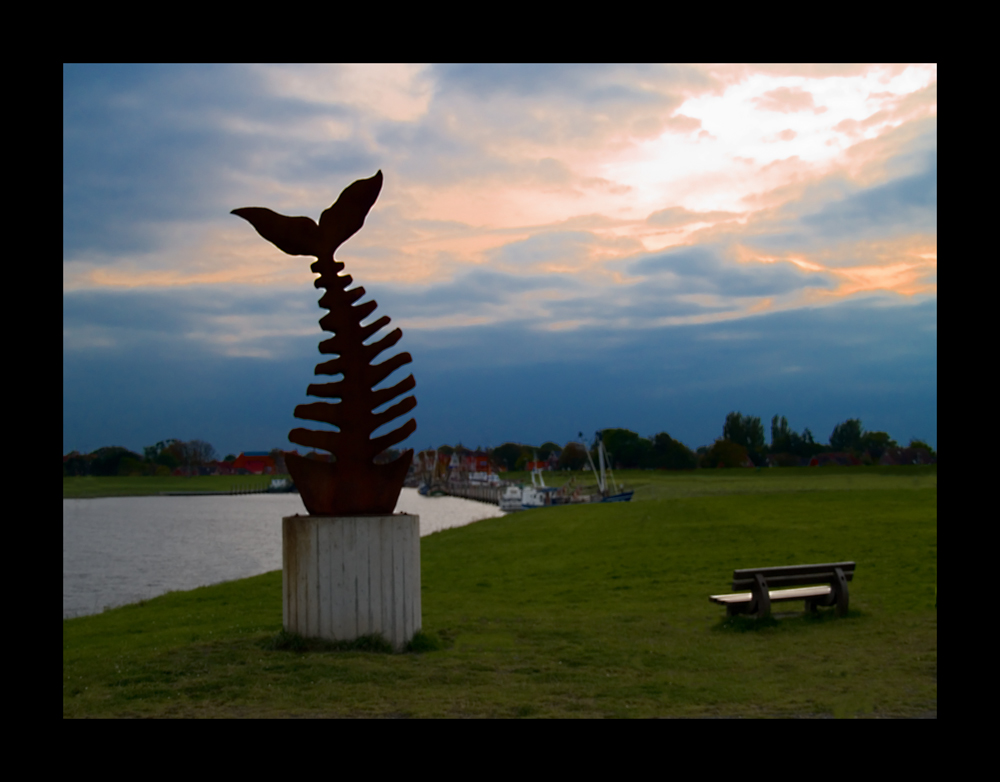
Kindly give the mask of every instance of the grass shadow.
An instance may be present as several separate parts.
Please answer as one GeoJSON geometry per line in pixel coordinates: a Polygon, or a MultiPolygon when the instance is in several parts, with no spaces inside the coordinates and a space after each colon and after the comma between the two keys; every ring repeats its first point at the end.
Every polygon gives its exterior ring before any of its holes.
{"type": "MultiPolygon", "coordinates": [[[[379,634],[364,635],[352,640],[336,641],[319,638],[311,638],[281,630],[275,635],[264,640],[260,646],[267,651],[289,651],[297,653],[316,652],[334,652],[357,651],[384,654],[390,654],[394,652],[392,644],[379,634]]],[[[446,630],[444,639],[431,632],[417,631],[404,648],[404,653],[424,653],[442,650],[451,645],[446,630]]]]}
{"type": "Polygon", "coordinates": [[[844,617],[838,617],[834,608],[813,612],[809,611],[795,612],[776,612],[769,616],[761,618],[743,615],[727,616],[723,618],[711,628],[716,631],[742,633],[753,632],[790,630],[804,626],[827,623],[860,617],[863,613],[850,608],[844,617]]]}
{"type": "Polygon", "coordinates": [[[310,638],[281,630],[274,636],[265,640],[262,644],[262,648],[271,651],[289,651],[297,653],[359,651],[387,654],[394,652],[392,644],[379,634],[364,635],[350,641],[335,641],[319,638],[310,638]]]}

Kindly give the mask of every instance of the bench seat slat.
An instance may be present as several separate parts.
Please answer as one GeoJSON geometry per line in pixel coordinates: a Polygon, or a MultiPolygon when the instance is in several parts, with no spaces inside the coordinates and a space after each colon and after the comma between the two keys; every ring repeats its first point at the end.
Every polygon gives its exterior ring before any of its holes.
{"type": "MultiPolygon", "coordinates": [[[[833,590],[830,586],[815,586],[810,587],[776,590],[768,590],[771,602],[786,600],[802,599],[827,595],[833,590]]],[[[752,601],[752,592],[716,595],[710,596],[710,600],[720,604],[747,603],[752,601]]]]}

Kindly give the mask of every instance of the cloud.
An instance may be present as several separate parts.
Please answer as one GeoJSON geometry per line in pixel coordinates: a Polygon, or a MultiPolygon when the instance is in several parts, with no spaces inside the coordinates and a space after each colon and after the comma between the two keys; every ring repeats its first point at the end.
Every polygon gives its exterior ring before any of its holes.
{"type": "Polygon", "coordinates": [[[647,217],[646,222],[655,226],[669,228],[675,228],[696,223],[713,223],[738,219],[741,215],[737,213],[717,210],[700,212],[689,210],[683,207],[673,207],[655,212],[647,217]]]}
{"type": "Polygon", "coordinates": [[[690,133],[701,128],[702,122],[700,119],[686,116],[682,114],[676,114],[664,123],[667,130],[678,133],[690,133]]]}
{"type": "Polygon", "coordinates": [[[306,289],[261,291],[245,287],[194,286],[186,289],[88,290],[65,293],[63,299],[64,353],[90,354],[119,352],[123,350],[144,349],[152,355],[177,356],[193,349],[222,356],[253,355],[266,358],[281,354],[287,340],[320,333],[317,322],[322,313],[316,305],[317,295],[306,289]]]}
{"type": "Polygon", "coordinates": [[[829,276],[805,270],[790,263],[750,264],[728,261],[724,249],[701,246],[676,248],[666,252],[655,254],[630,264],[629,273],[649,278],[636,291],[643,298],[668,295],[674,297],[690,294],[709,294],[719,297],[718,302],[726,309],[743,308],[738,302],[731,300],[746,297],[772,297],[812,288],[832,288],[833,284],[829,276]]]}
{"type": "MultiPolygon", "coordinates": [[[[608,379],[595,393],[547,410],[556,420],[629,408],[633,400],[614,395],[613,376],[642,375],[631,387],[636,398],[682,401],[685,417],[698,417],[703,393],[725,407],[765,376],[795,377],[797,393],[832,398],[815,363],[827,349],[864,383],[864,361],[823,341],[829,328],[862,339],[847,313],[884,332],[874,341],[890,358],[903,328],[934,327],[936,284],[936,77],[926,66],[757,66],[491,65],[469,66],[64,66],[64,357],[69,429],[81,418],[113,420],[115,411],[98,405],[102,393],[139,422],[128,393],[106,390],[114,380],[138,399],[156,399],[182,422],[185,405],[144,384],[220,375],[225,367],[276,395],[274,372],[312,373],[321,314],[307,259],[284,256],[228,212],[251,204],[316,218],[349,182],[383,168],[386,185],[365,227],[337,253],[349,271],[405,333],[402,347],[435,368],[419,383],[474,387],[483,394],[524,394],[505,379],[531,365],[542,397],[552,382],[585,385],[588,369],[608,379]],[[760,356],[722,369],[735,344],[760,356]],[[545,363],[573,364],[563,379],[545,363]],[[88,415],[76,392],[105,412],[88,415]],[[129,379],[130,360],[143,383],[129,379]]],[[[196,400],[209,399],[221,420],[227,383],[212,381],[196,400]]],[[[883,381],[902,397],[927,378],[900,373],[883,381]]],[[[515,407],[504,425],[535,415],[529,408],[515,407]]],[[[286,386],[300,402],[305,380],[286,386]]],[[[449,431],[446,413],[435,413],[442,431],[449,431]]],[[[923,366],[935,358],[921,342],[923,366]]]]}
{"type": "MultiPolygon", "coordinates": [[[[406,330],[400,346],[412,353],[418,429],[410,444],[419,446],[475,440],[490,446],[509,440],[566,442],[580,430],[622,426],[646,435],[666,430],[693,448],[719,437],[726,412],[737,410],[769,420],[773,414],[785,415],[796,430],[808,427],[823,441],[838,422],[858,416],[869,429],[887,431],[900,442],[919,435],[936,443],[936,302],[900,307],[883,297],[825,308],[762,314],[750,322],[697,324],[636,330],[604,325],[541,334],[530,324],[499,324],[432,331],[406,330]]],[[[289,447],[287,431],[302,424],[291,416],[294,406],[309,399],[303,395],[318,357],[315,336],[289,337],[285,350],[268,359],[223,356],[196,342],[168,354],[140,342],[118,351],[64,353],[64,452],[118,444],[137,450],[166,437],[207,440],[223,453],[270,447],[289,447]]],[[[119,305],[121,314],[142,311],[149,298],[128,291],[119,305]]]]}
{"type": "Polygon", "coordinates": [[[761,110],[785,113],[792,113],[804,111],[811,111],[815,114],[821,114],[827,111],[827,107],[819,107],[815,106],[813,95],[799,87],[779,87],[753,99],[753,103],[761,110]]]}
{"type": "Polygon", "coordinates": [[[889,236],[903,232],[936,233],[937,193],[936,155],[928,161],[927,169],[922,173],[897,179],[882,185],[864,189],[841,200],[827,204],[820,211],[801,217],[803,226],[825,237],[870,235],[889,236]]]}
{"type": "Polygon", "coordinates": [[[434,89],[433,80],[428,77],[429,66],[403,63],[361,64],[320,64],[307,69],[285,65],[258,65],[253,68],[261,74],[269,92],[274,95],[297,99],[324,106],[343,105],[358,107],[379,117],[398,122],[413,122],[425,115],[432,99],[434,89]]]}

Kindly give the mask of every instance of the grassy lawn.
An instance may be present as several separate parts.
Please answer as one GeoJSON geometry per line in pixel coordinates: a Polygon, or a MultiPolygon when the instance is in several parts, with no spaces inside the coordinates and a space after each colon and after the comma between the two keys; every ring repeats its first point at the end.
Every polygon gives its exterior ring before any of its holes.
{"type": "Polygon", "coordinates": [[[121,496],[134,496],[155,495],[165,491],[230,491],[234,486],[244,489],[256,489],[268,486],[272,477],[289,477],[287,476],[247,476],[234,476],[150,477],[146,476],[104,477],[87,476],[81,477],[63,477],[63,499],[121,496]]]}
{"type": "MultiPolygon", "coordinates": [[[[712,469],[680,472],[628,470],[615,471],[615,479],[636,491],[634,500],[737,494],[823,491],[904,489],[937,487],[937,465],[905,467],[848,467],[748,469],[712,469]]],[[[63,498],[154,495],[164,491],[229,491],[232,487],[255,488],[267,485],[272,477],[289,477],[284,476],[109,477],[63,477],[63,498]]],[[[596,485],[591,472],[552,472],[543,474],[546,485],[558,487],[575,478],[578,485],[596,485]]],[[[530,484],[531,478],[528,472],[503,473],[503,479],[530,484]]]]}
{"type": "MultiPolygon", "coordinates": [[[[620,470],[613,472],[617,483],[635,490],[633,501],[653,499],[739,494],[827,491],[880,490],[891,488],[929,488],[937,486],[937,465],[922,466],[820,467],[752,469],[710,469],[686,471],[620,470]]],[[[575,478],[578,485],[597,485],[591,472],[548,472],[543,474],[546,485],[558,487],[575,478]]],[[[511,472],[503,475],[506,480],[531,484],[530,472],[511,472]]]]}
{"type": "Polygon", "coordinates": [[[64,716],[410,716],[414,717],[915,716],[937,713],[936,542],[936,468],[809,468],[801,470],[709,470],[685,474],[636,473],[619,475],[637,489],[633,503],[543,508],[437,533],[422,539],[423,627],[440,650],[404,654],[281,648],[281,572],[164,596],[92,616],[64,620],[64,716]],[[829,608],[816,617],[803,615],[800,603],[782,604],[771,621],[726,620],[723,607],[709,603],[708,594],[726,592],[733,568],[846,560],[857,561],[849,615],[838,619],[829,608]]]}

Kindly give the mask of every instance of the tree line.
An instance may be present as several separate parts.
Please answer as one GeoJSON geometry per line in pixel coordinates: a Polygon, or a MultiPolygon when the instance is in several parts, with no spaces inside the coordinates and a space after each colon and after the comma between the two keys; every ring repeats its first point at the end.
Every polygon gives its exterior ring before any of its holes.
{"type": "MultiPolygon", "coordinates": [[[[823,454],[840,454],[851,458],[851,463],[876,464],[887,454],[896,455],[902,450],[897,442],[885,431],[865,431],[860,419],[849,419],[835,425],[827,444],[817,442],[808,427],[799,434],[789,427],[787,417],[775,415],[771,421],[771,442],[769,446],[764,443],[764,428],[759,417],[732,412],[726,416],[722,435],[710,448],[700,449],[702,466],[708,467],[719,466],[729,467],[742,466],[749,462],[758,467],[769,463],[778,466],[795,466],[807,463],[823,454]]],[[[917,439],[911,439],[905,460],[908,464],[918,451],[923,451],[925,459],[936,460],[936,454],[927,443],[917,439]]]]}
{"type": "MultiPolygon", "coordinates": [[[[865,430],[860,419],[849,419],[835,425],[827,444],[817,442],[808,427],[799,433],[790,428],[786,417],[775,415],[771,420],[771,445],[765,444],[765,430],[760,418],[733,411],[726,416],[721,435],[712,445],[691,449],[665,432],[643,437],[628,429],[604,429],[600,434],[612,466],[617,469],[662,469],[683,470],[700,468],[756,466],[798,466],[822,454],[846,454],[862,464],[878,464],[884,454],[904,451],[886,432],[865,430]]],[[[205,441],[168,439],[144,448],[141,455],[119,446],[102,447],[87,455],[74,451],[64,457],[64,476],[83,476],[169,475],[180,469],[187,474],[204,473],[217,458],[215,449],[205,441]]],[[[508,471],[522,471],[532,461],[549,461],[561,470],[580,470],[588,467],[588,452],[597,465],[598,434],[588,445],[582,441],[572,441],[563,446],[548,440],[539,446],[509,442],[486,450],[494,467],[508,471]]],[[[923,452],[929,460],[936,460],[936,453],[923,441],[911,439],[907,453],[923,452]]],[[[455,446],[443,445],[436,450],[447,455],[472,451],[459,444],[455,446]]],[[[272,449],[270,453],[281,472],[285,472],[282,449],[272,449]]],[[[377,456],[376,461],[392,460],[400,454],[395,448],[377,456]]],[[[233,462],[237,457],[230,453],[222,461],[233,462]]]]}
{"type": "MultiPolygon", "coordinates": [[[[213,445],[201,440],[182,441],[175,439],[167,439],[145,447],[142,455],[120,446],[110,446],[99,448],[87,455],[74,451],[64,456],[64,476],[85,476],[172,475],[178,468],[190,474],[196,474],[218,458],[213,445]]],[[[237,457],[231,454],[225,457],[224,461],[235,461],[237,457]]]]}
{"type": "MultiPolygon", "coordinates": [[[[681,470],[703,468],[757,466],[799,466],[822,454],[844,454],[863,464],[877,464],[887,452],[901,450],[897,442],[884,431],[865,431],[860,419],[850,419],[835,425],[827,444],[817,442],[808,427],[799,433],[790,428],[786,417],[775,415],[771,422],[771,444],[765,444],[765,430],[760,418],[733,411],[726,416],[721,435],[711,446],[703,446],[693,450],[663,431],[645,438],[630,430],[618,428],[602,430],[600,434],[612,467],[619,469],[664,469],[681,470]]],[[[551,454],[557,455],[557,469],[579,470],[588,466],[588,451],[596,466],[598,438],[597,434],[589,444],[573,441],[562,447],[550,441],[538,446],[509,442],[488,451],[495,466],[508,471],[524,470],[530,461],[548,461],[551,454]]],[[[911,452],[924,451],[929,460],[936,460],[936,454],[927,443],[914,438],[906,448],[911,452]]],[[[456,446],[441,446],[438,451],[449,455],[457,450],[468,451],[460,444],[456,446]]]]}

